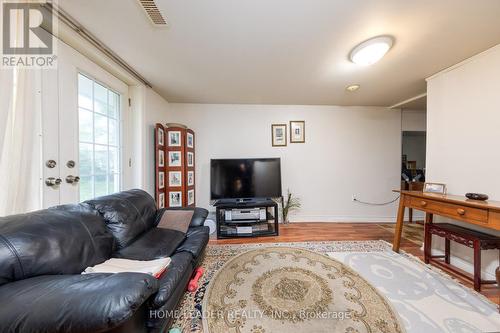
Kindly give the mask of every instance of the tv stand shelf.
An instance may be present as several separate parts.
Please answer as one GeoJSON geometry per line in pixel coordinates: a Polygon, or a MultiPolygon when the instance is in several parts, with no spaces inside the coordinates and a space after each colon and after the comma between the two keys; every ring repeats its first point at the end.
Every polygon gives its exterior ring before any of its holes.
{"type": "Polygon", "coordinates": [[[264,201],[240,202],[232,202],[219,203],[216,208],[217,235],[217,239],[247,237],[270,236],[278,236],[279,232],[278,219],[278,207],[277,203],[271,200],[264,201]],[[265,210],[265,219],[261,214],[261,218],[245,218],[244,214],[251,214],[250,211],[256,212],[265,210]]]}

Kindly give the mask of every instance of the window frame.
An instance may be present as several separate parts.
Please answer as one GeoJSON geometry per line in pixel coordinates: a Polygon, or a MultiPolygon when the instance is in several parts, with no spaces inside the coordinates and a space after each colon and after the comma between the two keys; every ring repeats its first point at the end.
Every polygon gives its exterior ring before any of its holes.
{"type": "MultiPolygon", "coordinates": [[[[124,171],[125,171],[123,134],[124,127],[124,94],[117,89],[113,88],[109,85],[82,70],[78,69],[76,77],[77,85],[77,104],[78,154],[78,164],[80,167],[80,143],[92,145],[92,166],[91,174],[80,175],[80,177],[91,177],[92,181],[92,194],[91,198],[84,198],[87,200],[95,198],[102,194],[96,196],[95,185],[95,177],[105,175],[103,174],[95,175],[95,160],[96,146],[107,148],[106,187],[107,193],[103,195],[114,193],[109,191],[109,177],[118,175],[118,192],[124,188],[124,171]],[[106,106],[109,107],[110,98],[110,92],[116,94],[118,106],[116,109],[117,114],[116,117],[109,116],[109,113],[104,114],[95,111],[95,84],[98,84],[107,90],[107,102],[106,106]],[[92,114],[92,142],[80,140],[80,108],[92,114]],[[84,77],[92,82],[92,110],[81,106],[79,101],[80,91],[80,76],[84,77]],[[96,143],[95,134],[95,114],[106,117],[107,123],[107,144],[96,143]],[[109,119],[116,121],[118,133],[118,141],[116,145],[111,145],[109,141],[109,119]],[[110,148],[117,148],[118,172],[110,172],[110,148]]],[[[79,201],[81,201],[81,183],[78,192],[79,201]]]]}

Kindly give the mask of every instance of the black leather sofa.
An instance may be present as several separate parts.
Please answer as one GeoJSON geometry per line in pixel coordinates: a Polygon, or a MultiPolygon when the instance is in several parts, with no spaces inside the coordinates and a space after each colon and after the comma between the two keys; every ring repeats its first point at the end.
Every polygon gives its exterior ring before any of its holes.
{"type": "Polygon", "coordinates": [[[187,235],[178,231],[156,227],[165,209],[157,210],[153,197],[141,190],[130,190],[73,205],[65,205],[26,214],[0,217],[0,332],[161,332],[167,329],[172,320],[171,314],[184,293],[191,274],[202,258],[208,239],[208,228],[202,225],[208,213],[205,209],[195,208],[187,235]],[[149,260],[170,255],[172,261],[167,271],[159,280],[147,274],[133,273],[103,274],[79,274],[87,267],[96,265],[111,257],[149,260]]]}

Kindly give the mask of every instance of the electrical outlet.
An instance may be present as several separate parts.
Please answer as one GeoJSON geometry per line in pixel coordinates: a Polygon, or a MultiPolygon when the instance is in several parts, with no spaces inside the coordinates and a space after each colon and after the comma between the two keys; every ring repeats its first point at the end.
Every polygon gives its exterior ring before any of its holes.
{"type": "Polygon", "coordinates": [[[352,194],[352,201],[356,201],[357,200],[355,194],[352,194]]]}

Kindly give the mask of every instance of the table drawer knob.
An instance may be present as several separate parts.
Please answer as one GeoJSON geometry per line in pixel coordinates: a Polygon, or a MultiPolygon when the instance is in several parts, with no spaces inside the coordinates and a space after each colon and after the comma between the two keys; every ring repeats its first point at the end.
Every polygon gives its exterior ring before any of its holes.
{"type": "Polygon", "coordinates": [[[425,201],[421,201],[421,206],[425,207],[427,204],[427,202],[425,201]]]}
{"type": "Polygon", "coordinates": [[[459,208],[458,210],[457,208],[457,212],[458,214],[463,216],[464,214],[465,216],[466,211],[463,209],[459,208]]]}

